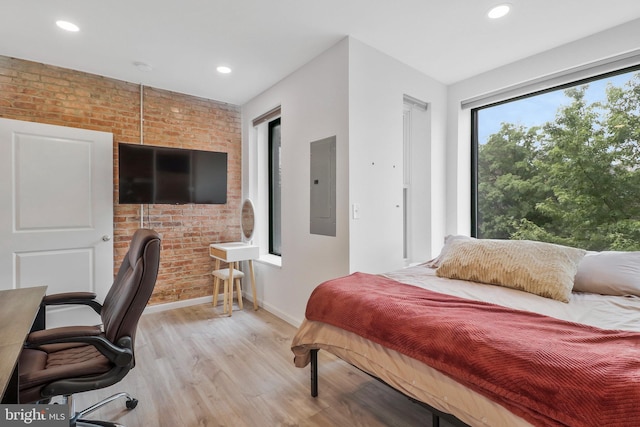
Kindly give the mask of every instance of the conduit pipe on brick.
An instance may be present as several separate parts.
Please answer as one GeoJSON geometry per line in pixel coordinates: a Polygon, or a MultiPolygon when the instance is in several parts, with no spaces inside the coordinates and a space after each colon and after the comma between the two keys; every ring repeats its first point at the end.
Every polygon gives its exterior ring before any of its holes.
{"type": "MultiPolygon", "coordinates": [[[[143,115],[144,107],[144,85],[140,83],[140,145],[144,145],[144,119],[143,115]]],[[[140,206],[140,228],[144,228],[144,206],[142,203],[140,206]]]]}

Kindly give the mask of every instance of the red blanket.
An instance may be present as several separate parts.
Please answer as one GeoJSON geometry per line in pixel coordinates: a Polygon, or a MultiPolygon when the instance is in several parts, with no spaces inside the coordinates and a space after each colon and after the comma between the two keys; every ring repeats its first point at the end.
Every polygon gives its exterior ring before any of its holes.
{"type": "Polygon", "coordinates": [[[316,288],[309,299],[306,311],[307,319],[326,323],[344,329],[423,362],[446,374],[468,387],[490,398],[537,426],[631,426],[640,424],[640,333],[606,330],[560,320],[537,314],[441,294],[374,275],[356,273],[349,276],[325,282],[316,288]]]}

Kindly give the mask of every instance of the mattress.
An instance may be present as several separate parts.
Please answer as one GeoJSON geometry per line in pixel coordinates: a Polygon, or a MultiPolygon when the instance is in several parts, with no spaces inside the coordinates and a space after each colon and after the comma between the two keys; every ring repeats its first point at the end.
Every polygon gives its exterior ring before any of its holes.
{"type": "MultiPolygon", "coordinates": [[[[471,390],[436,370],[416,360],[365,339],[357,335],[323,323],[304,320],[292,343],[296,366],[303,367],[309,363],[309,350],[313,348],[322,349],[379,378],[410,397],[426,403],[439,410],[453,415],[467,424],[475,426],[527,426],[531,424],[493,401],[471,390]]],[[[420,265],[385,274],[391,279],[442,293],[501,305],[516,309],[536,312],[563,320],[595,326],[600,328],[640,332],[640,297],[610,296],[582,293],[573,293],[569,303],[565,303],[507,288],[470,282],[436,277],[435,270],[420,265]]]]}

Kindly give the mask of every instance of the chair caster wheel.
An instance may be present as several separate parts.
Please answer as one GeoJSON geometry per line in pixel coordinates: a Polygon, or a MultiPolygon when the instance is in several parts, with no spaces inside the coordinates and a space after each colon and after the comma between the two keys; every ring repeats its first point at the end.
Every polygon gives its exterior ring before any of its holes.
{"type": "Polygon", "coordinates": [[[134,398],[130,400],[128,400],[126,401],[126,405],[127,409],[131,410],[135,408],[137,406],[138,402],[138,400],[134,398]]]}

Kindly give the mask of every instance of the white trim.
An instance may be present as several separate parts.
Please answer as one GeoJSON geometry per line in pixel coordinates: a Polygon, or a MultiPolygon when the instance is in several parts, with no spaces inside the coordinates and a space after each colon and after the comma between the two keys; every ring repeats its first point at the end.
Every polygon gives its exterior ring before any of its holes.
{"type": "Polygon", "coordinates": [[[206,296],[202,297],[184,300],[167,303],[148,306],[145,308],[143,314],[147,314],[160,312],[179,308],[208,303],[212,303],[212,296],[206,296]]]}
{"type": "Polygon", "coordinates": [[[428,103],[411,96],[404,93],[403,98],[403,103],[425,111],[428,109],[428,103]]]}
{"type": "MultiPolygon", "coordinates": [[[[167,303],[148,306],[144,309],[143,314],[148,314],[166,311],[186,307],[203,304],[212,304],[212,296],[205,296],[196,298],[178,301],[167,303]]],[[[243,290],[243,300],[250,302],[253,306],[253,301],[247,292],[243,290]]],[[[222,303],[222,295],[219,295],[219,303],[222,303]]],[[[286,319],[282,319],[288,322],[293,324],[293,322],[286,319]]],[[[272,313],[272,310],[266,310],[272,313]]],[[[260,306],[259,301],[258,304],[260,306]]]]}
{"type": "Polygon", "coordinates": [[[256,262],[272,266],[281,268],[282,266],[282,257],[277,255],[269,254],[262,254],[259,258],[254,261],[256,262]]]}
{"type": "Polygon", "coordinates": [[[468,109],[480,107],[549,89],[611,72],[613,72],[640,64],[640,48],[626,53],[590,63],[564,70],[528,81],[510,86],[491,92],[461,101],[461,109],[468,109]]]}
{"type": "Polygon", "coordinates": [[[299,319],[294,318],[278,309],[274,306],[270,304],[264,304],[262,307],[268,312],[272,314],[282,320],[297,328],[301,325],[302,321],[299,319]]]}

